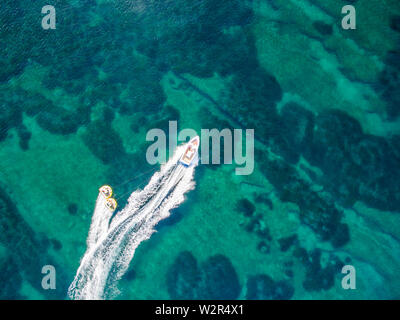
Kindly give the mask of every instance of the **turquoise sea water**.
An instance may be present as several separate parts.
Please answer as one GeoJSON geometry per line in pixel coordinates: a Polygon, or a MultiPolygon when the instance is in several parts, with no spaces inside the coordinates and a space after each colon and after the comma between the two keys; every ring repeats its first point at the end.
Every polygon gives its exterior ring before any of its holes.
{"type": "Polygon", "coordinates": [[[145,184],[159,166],[147,164],[145,153],[151,142],[146,142],[146,133],[153,128],[168,129],[168,121],[178,121],[178,129],[255,129],[255,166],[252,175],[235,175],[236,165],[199,165],[195,173],[196,189],[188,193],[186,201],[156,227],[158,232],[139,246],[127,272],[118,285],[121,293],[116,299],[397,299],[400,295],[400,139],[400,6],[397,0],[366,0],[350,1],[328,0],[233,0],[227,1],[95,0],[4,1],[0,5],[0,271],[0,299],[64,299],[86,249],[86,239],[99,186],[112,184],[121,208],[130,193],[145,184]],[[341,8],[350,3],[357,9],[357,30],[343,30],[341,8]],[[56,8],[56,30],[42,30],[42,6],[50,4],[56,8]],[[41,284],[44,265],[54,265],[57,277],[56,290],[44,290],[41,284]],[[341,269],[345,265],[355,266],[356,290],[343,290],[341,269]]]}

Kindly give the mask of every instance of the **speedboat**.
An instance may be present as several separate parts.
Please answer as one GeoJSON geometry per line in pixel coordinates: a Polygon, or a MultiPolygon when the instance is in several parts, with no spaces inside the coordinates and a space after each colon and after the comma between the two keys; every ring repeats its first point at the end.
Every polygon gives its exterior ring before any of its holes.
{"type": "Polygon", "coordinates": [[[180,159],[179,162],[186,167],[188,167],[192,164],[194,159],[195,159],[198,152],[200,141],[199,135],[194,137],[188,143],[187,147],[180,159]]]}

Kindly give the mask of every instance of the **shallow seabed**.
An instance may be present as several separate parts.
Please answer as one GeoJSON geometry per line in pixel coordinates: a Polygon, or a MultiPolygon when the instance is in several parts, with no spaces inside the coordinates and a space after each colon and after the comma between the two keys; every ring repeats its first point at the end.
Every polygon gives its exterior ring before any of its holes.
{"type": "Polygon", "coordinates": [[[366,0],[350,1],[328,0],[211,0],[195,1],[136,0],[26,1],[4,0],[0,10],[0,248],[0,299],[64,299],[85,251],[86,240],[99,186],[109,184],[113,186],[121,206],[132,191],[144,185],[158,167],[146,163],[146,132],[153,128],[168,129],[168,120],[177,120],[179,129],[248,128],[255,130],[255,170],[250,176],[235,175],[236,165],[199,165],[195,173],[196,189],[189,193],[185,202],[157,226],[157,232],[139,246],[128,271],[119,283],[120,299],[394,299],[400,296],[400,92],[400,3],[396,0],[366,0]],[[341,29],[342,7],[351,2],[357,11],[357,30],[341,29]],[[53,4],[57,13],[57,30],[41,29],[41,7],[53,4]],[[42,290],[43,265],[54,265],[57,272],[57,290],[42,290]],[[341,286],[343,265],[353,265],[356,270],[357,290],[344,290],[341,286]]]}

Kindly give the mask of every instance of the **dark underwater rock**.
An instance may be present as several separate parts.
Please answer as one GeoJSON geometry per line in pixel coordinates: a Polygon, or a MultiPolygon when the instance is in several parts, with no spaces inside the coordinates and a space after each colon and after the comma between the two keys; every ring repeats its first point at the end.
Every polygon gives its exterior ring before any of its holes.
{"type": "Polygon", "coordinates": [[[28,131],[27,127],[24,125],[22,124],[17,127],[17,131],[20,141],[19,139],[19,144],[22,150],[25,151],[29,149],[29,141],[32,135],[30,131],[28,131]]]}
{"type": "Polygon", "coordinates": [[[171,215],[167,218],[162,220],[156,225],[155,229],[158,230],[162,229],[165,226],[170,226],[174,225],[180,221],[182,219],[185,212],[185,209],[180,207],[179,207],[172,209],[170,212],[171,215]]]}
{"type": "MultiPolygon", "coordinates": [[[[400,67],[400,52],[397,50],[392,50],[394,51],[389,51],[386,57],[386,61],[385,62],[387,67],[388,67],[394,72],[398,71],[400,67]]],[[[397,80],[399,78],[397,77],[395,78],[393,78],[393,80],[397,80]]],[[[392,84],[394,84],[393,82],[392,84]]]]}
{"type": "Polygon", "coordinates": [[[344,265],[335,255],[329,254],[328,260],[325,266],[321,266],[321,250],[316,249],[309,253],[305,253],[305,257],[303,258],[303,262],[306,268],[306,274],[305,279],[303,282],[303,287],[308,291],[315,291],[328,290],[333,287],[335,280],[335,276],[340,273],[341,269],[344,265]]]}
{"type": "Polygon", "coordinates": [[[333,31],[333,26],[326,23],[322,21],[317,21],[313,22],[313,27],[323,36],[327,36],[332,35],[333,31]]]}
{"type": "Polygon", "coordinates": [[[23,112],[30,117],[32,117],[36,115],[42,111],[52,107],[53,103],[42,95],[40,94],[26,91],[18,88],[15,95],[19,97],[18,103],[21,107],[23,112]]]}
{"type": "MultiPolygon", "coordinates": [[[[62,87],[66,92],[77,95],[82,93],[86,90],[88,82],[93,82],[97,75],[97,69],[100,61],[105,49],[108,51],[112,50],[116,43],[112,43],[110,35],[105,29],[110,27],[104,25],[110,21],[99,20],[96,26],[90,24],[92,14],[96,14],[96,7],[86,1],[86,3],[80,3],[72,7],[66,3],[58,3],[56,6],[57,12],[64,12],[57,15],[57,32],[44,32],[41,30],[36,31],[36,42],[31,49],[31,55],[34,60],[44,66],[51,66],[48,73],[44,79],[44,85],[50,89],[57,87],[62,87]],[[76,21],[80,21],[79,25],[76,21]]],[[[115,41],[121,35],[115,30],[113,37],[115,41]]],[[[41,28],[39,22],[37,27],[41,28]]]]}
{"type": "Polygon", "coordinates": [[[201,22],[221,28],[224,28],[239,25],[245,25],[251,22],[253,17],[253,13],[250,5],[252,1],[248,3],[242,1],[236,0],[230,1],[229,3],[225,3],[220,1],[211,0],[207,0],[202,2],[202,7],[201,22]]]}
{"type": "Polygon", "coordinates": [[[245,198],[238,200],[236,206],[237,210],[243,214],[244,216],[248,217],[252,216],[255,210],[255,208],[254,204],[247,199],[245,198]]]}
{"type": "Polygon", "coordinates": [[[46,76],[52,79],[47,82],[57,86],[62,86],[68,91],[76,82],[72,82],[66,85],[63,81],[69,79],[74,80],[95,70],[91,59],[102,47],[105,42],[96,40],[104,37],[105,33],[99,32],[97,28],[89,25],[90,14],[87,12],[91,9],[86,3],[84,8],[78,5],[72,7],[67,4],[58,1],[56,5],[57,13],[63,12],[57,15],[57,31],[49,32],[42,29],[40,21],[43,2],[30,3],[29,7],[22,5],[17,0],[5,5],[5,9],[0,12],[0,22],[4,43],[7,43],[8,50],[0,50],[0,81],[5,81],[21,73],[26,65],[35,62],[50,67],[46,76]],[[80,21],[79,25],[75,21],[80,21]]]}
{"type": "Polygon", "coordinates": [[[170,226],[174,225],[178,223],[183,219],[185,215],[189,214],[191,209],[194,205],[196,201],[196,195],[192,194],[191,195],[187,197],[185,201],[179,206],[175,208],[170,211],[170,216],[167,218],[160,221],[156,226],[156,230],[160,230],[164,226],[170,226]]]}
{"type": "Polygon", "coordinates": [[[240,41],[235,41],[237,35],[231,35],[223,31],[233,26],[240,26],[250,23],[253,17],[251,5],[239,0],[225,2],[210,0],[194,3],[181,0],[166,3],[162,1],[147,1],[143,1],[147,9],[139,12],[135,18],[138,22],[137,26],[139,35],[138,44],[138,50],[154,60],[159,69],[164,71],[171,69],[179,73],[188,73],[201,77],[210,77],[215,72],[231,73],[235,68],[238,61],[243,61],[247,55],[238,53],[247,51],[241,45],[240,41]],[[227,43],[232,50],[226,50],[227,43]],[[157,39],[154,39],[154,34],[157,34],[157,39]],[[158,21],[155,25],[153,21],[158,21]]]}
{"type": "Polygon", "coordinates": [[[247,292],[246,299],[253,300],[265,300],[272,299],[275,283],[272,278],[266,275],[257,275],[249,278],[247,282],[247,292]]]}
{"type": "Polygon", "coordinates": [[[134,269],[131,269],[127,271],[124,275],[124,279],[125,279],[129,281],[131,281],[135,279],[136,277],[136,273],[134,269]]]}
{"type": "Polygon", "coordinates": [[[312,164],[319,167],[327,174],[336,174],[336,171],[346,158],[347,154],[353,145],[359,142],[363,136],[362,130],[360,124],[354,119],[345,113],[340,111],[333,110],[331,111],[322,113],[316,117],[315,124],[311,141],[309,141],[309,148],[305,154],[306,159],[312,164]]]}
{"type": "Polygon", "coordinates": [[[122,140],[116,131],[112,128],[110,124],[101,120],[98,120],[91,123],[87,126],[86,132],[83,133],[82,136],[83,141],[90,151],[105,164],[109,164],[117,160],[120,161],[120,158],[125,156],[125,151],[123,147],[122,140]]]}
{"type": "Polygon", "coordinates": [[[305,198],[299,203],[301,204],[300,217],[301,221],[311,227],[316,233],[320,235],[323,241],[332,241],[332,239],[336,234],[342,216],[342,212],[337,209],[334,204],[325,200],[318,196],[315,192],[309,191],[300,194],[305,198]]]}
{"type": "Polygon", "coordinates": [[[389,145],[395,159],[400,160],[400,135],[394,135],[390,137],[389,137],[387,141],[389,145]]]}
{"type": "Polygon", "coordinates": [[[268,227],[263,220],[263,216],[260,214],[256,214],[258,215],[251,216],[243,226],[244,226],[245,231],[253,233],[259,237],[260,238],[267,241],[269,243],[272,239],[269,228],[268,227]]]}
{"type": "MultiPolygon", "coordinates": [[[[7,0],[2,2],[2,9],[0,12],[0,19],[2,42],[0,46],[0,82],[5,82],[18,75],[22,72],[27,64],[30,51],[30,45],[32,45],[28,25],[32,20],[28,19],[28,11],[23,4],[17,1],[7,0]],[[28,20],[25,24],[25,19],[28,20]]],[[[29,28],[32,29],[32,25],[29,28]]]]}
{"type": "MultiPolygon", "coordinates": [[[[280,195],[286,200],[286,189],[290,188],[291,184],[300,184],[300,182],[294,167],[288,164],[282,160],[274,160],[264,159],[260,163],[260,167],[261,171],[264,175],[269,181],[277,190],[280,195]]],[[[260,158],[263,155],[258,154],[260,158]]],[[[296,203],[295,199],[291,200],[296,203]]],[[[258,152],[256,150],[256,155],[258,152]]]]}
{"type": "Polygon", "coordinates": [[[161,74],[154,72],[156,74],[152,75],[150,72],[150,68],[146,71],[142,72],[140,77],[131,77],[127,90],[127,101],[129,101],[129,105],[125,105],[124,109],[120,111],[126,114],[132,114],[136,112],[155,113],[161,110],[163,105],[166,100],[165,94],[160,84],[161,74]]]}
{"type": "Polygon", "coordinates": [[[106,122],[110,124],[112,123],[112,122],[115,118],[115,114],[112,108],[106,107],[105,107],[102,112],[102,119],[106,122]]]}
{"type": "Polygon", "coordinates": [[[398,89],[400,86],[400,54],[399,49],[388,52],[385,61],[385,66],[384,70],[380,73],[378,85],[377,83],[376,87],[376,91],[380,94],[382,98],[386,103],[387,113],[389,120],[395,120],[399,116],[400,112],[400,90],[398,89]]]}
{"type": "Polygon", "coordinates": [[[397,169],[400,162],[393,149],[385,138],[363,134],[359,124],[353,119],[340,113],[336,113],[325,114],[317,117],[313,138],[310,148],[306,151],[305,156],[312,164],[320,168],[324,174],[322,182],[327,189],[337,196],[344,206],[351,205],[357,200],[362,200],[373,207],[385,210],[393,210],[398,206],[400,199],[395,191],[398,185],[395,181],[399,177],[397,169]]]}
{"type": "Polygon", "coordinates": [[[61,242],[59,240],[55,239],[51,239],[50,241],[54,249],[54,250],[58,251],[62,249],[62,247],[63,247],[61,242]]]}
{"type": "Polygon", "coordinates": [[[17,101],[12,97],[7,97],[7,93],[2,90],[0,93],[1,97],[0,106],[0,141],[4,140],[7,136],[8,129],[19,126],[22,122],[22,111],[17,101]]]}
{"type": "Polygon", "coordinates": [[[255,201],[257,203],[263,203],[268,206],[269,209],[272,210],[273,210],[273,203],[271,199],[270,199],[268,194],[264,193],[256,196],[255,201]]]}
{"type": "Polygon", "coordinates": [[[298,239],[297,235],[295,233],[294,235],[283,238],[278,239],[279,245],[280,245],[281,251],[285,252],[290,249],[290,247],[296,243],[298,239]]]}
{"type": "Polygon", "coordinates": [[[170,267],[166,277],[167,283],[167,287],[169,294],[172,299],[212,299],[214,300],[235,299],[239,296],[241,288],[236,272],[229,259],[222,255],[216,255],[209,258],[199,267],[197,261],[193,255],[187,251],[183,251],[177,257],[175,261],[170,267]]]}
{"type": "Polygon", "coordinates": [[[235,74],[229,88],[229,97],[226,103],[227,111],[239,122],[246,128],[254,128],[260,139],[267,143],[277,132],[278,115],[276,108],[276,104],[282,97],[282,90],[279,84],[276,80],[274,76],[269,74],[259,67],[249,74],[235,74]]]}
{"type": "Polygon", "coordinates": [[[70,214],[72,215],[76,215],[78,211],[78,207],[76,203],[70,203],[67,208],[67,209],[69,213],[70,214]]]}
{"type": "Polygon", "coordinates": [[[146,117],[142,114],[138,114],[132,121],[130,125],[130,128],[133,132],[138,133],[141,128],[141,126],[142,124],[147,122],[147,121],[146,117]]]}
{"type": "Polygon", "coordinates": [[[262,274],[250,277],[247,282],[247,290],[246,299],[251,300],[290,300],[294,293],[294,287],[285,281],[279,281],[275,282],[272,278],[267,275],[262,274]]]}
{"type": "Polygon", "coordinates": [[[343,223],[339,223],[336,228],[335,232],[332,237],[331,242],[334,248],[335,247],[336,248],[344,246],[344,245],[350,241],[350,233],[348,225],[347,225],[343,223]]]}
{"type": "MultiPolygon", "coordinates": [[[[397,168],[400,164],[396,145],[385,138],[364,134],[359,123],[355,119],[340,111],[332,110],[317,115],[313,130],[308,129],[307,137],[299,150],[303,150],[303,156],[313,165],[322,170],[323,176],[317,181],[336,197],[341,205],[347,207],[351,206],[360,199],[372,207],[384,210],[394,210],[400,203],[400,198],[397,191],[398,185],[395,181],[400,177],[397,168]]],[[[282,153],[277,147],[273,147],[278,153],[282,153]]],[[[346,232],[342,227],[344,240],[346,232]]],[[[290,162],[290,158],[286,156],[285,159],[290,162]]],[[[295,127],[293,124],[288,127],[295,127]]]]}
{"type": "Polygon", "coordinates": [[[214,61],[215,72],[219,73],[222,76],[228,76],[232,74],[239,74],[243,76],[247,74],[250,74],[259,67],[256,48],[254,39],[252,35],[247,33],[242,29],[234,34],[224,34],[224,37],[220,39],[214,53],[211,57],[214,61]],[[231,50],[225,50],[228,46],[231,50]],[[214,58],[218,57],[218,59],[214,58]]]}
{"type": "MultiPolygon", "coordinates": [[[[313,191],[309,185],[299,177],[294,167],[282,160],[264,161],[261,165],[261,171],[277,190],[279,198],[283,201],[287,201],[295,203],[299,206],[300,212],[300,218],[301,222],[307,224],[315,232],[319,235],[323,241],[331,241],[336,235],[340,238],[336,233],[342,216],[342,212],[338,210],[332,202],[319,196],[317,192],[313,191]]],[[[344,241],[338,241],[337,243],[344,244],[344,241]]],[[[345,239],[343,236],[341,239],[345,239]]]]}
{"type": "MultiPolygon", "coordinates": [[[[45,238],[41,239],[27,223],[20,214],[16,206],[4,190],[0,187],[0,241],[7,250],[13,254],[10,264],[12,268],[12,274],[9,274],[8,281],[16,283],[6,285],[6,282],[2,282],[2,287],[10,285],[14,289],[14,285],[18,286],[20,274],[37,290],[44,294],[49,299],[64,299],[70,279],[67,279],[63,268],[57,265],[56,261],[47,253],[47,244],[49,240],[45,238]],[[57,271],[57,286],[56,290],[44,290],[41,286],[41,282],[43,275],[41,271],[44,265],[54,265],[57,271]]],[[[10,293],[12,298],[19,294],[14,291],[14,295],[10,293]]]]}
{"type": "Polygon", "coordinates": [[[111,83],[108,81],[102,81],[96,80],[98,81],[93,81],[93,85],[91,89],[85,96],[86,100],[89,105],[94,105],[100,101],[103,101],[106,106],[114,109],[118,109],[124,107],[119,96],[120,94],[121,87],[119,84],[111,83]]]}
{"type": "Polygon", "coordinates": [[[0,300],[20,300],[25,298],[19,294],[22,284],[22,277],[18,266],[11,256],[7,256],[4,260],[0,260],[0,282],[2,286],[0,293],[0,300]]]}
{"type": "Polygon", "coordinates": [[[281,280],[281,281],[276,282],[275,286],[274,299],[277,300],[290,300],[292,297],[294,293],[294,287],[286,281],[281,280]]]}
{"type": "Polygon", "coordinates": [[[216,255],[211,257],[202,265],[203,275],[203,284],[200,293],[200,298],[210,300],[230,300],[237,299],[240,293],[241,288],[237,274],[232,264],[228,258],[222,255],[216,255]]]}
{"type": "Polygon", "coordinates": [[[198,267],[197,262],[194,256],[188,251],[180,252],[175,261],[171,266],[167,274],[167,289],[171,299],[198,299],[197,291],[199,286],[201,275],[200,270],[198,267]]]}
{"type": "Polygon", "coordinates": [[[79,127],[85,124],[89,121],[90,109],[82,107],[75,111],[69,111],[64,108],[56,106],[52,104],[43,109],[36,117],[36,120],[40,127],[54,134],[58,134],[65,135],[75,133],[79,127]]]}
{"type": "Polygon", "coordinates": [[[397,169],[400,164],[400,160],[397,156],[395,146],[390,144],[384,138],[366,135],[352,150],[352,159],[360,168],[359,170],[361,173],[358,179],[360,199],[370,206],[384,210],[397,210],[400,203],[399,188],[398,182],[400,175],[397,169]]]}
{"type": "Polygon", "coordinates": [[[391,17],[390,25],[391,29],[393,29],[395,31],[400,32],[400,17],[399,15],[395,15],[391,17]]]}
{"type": "Polygon", "coordinates": [[[272,150],[278,154],[283,156],[288,163],[297,163],[301,154],[311,137],[314,124],[314,117],[312,113],[295,103],[288,103],[282,107],[280,114],[279,122],[276,128],[276,133],[272,138],[272,150]]]}
{"type": "Polygon", "coordinates": [[[341,200],[343,205],[352,205],[358,197],[358,177],[361,173],[359,168],[351,161],[351,154],[354,147],[363,137],[361,126],[355,119],[340,111],[333,110],[318,115],[315,120],[315,125],[307,144],[304,145],[304,156],[311,164],[320,168],[324,174],[322,182],[327,189],[335,194],[341,200]]]}

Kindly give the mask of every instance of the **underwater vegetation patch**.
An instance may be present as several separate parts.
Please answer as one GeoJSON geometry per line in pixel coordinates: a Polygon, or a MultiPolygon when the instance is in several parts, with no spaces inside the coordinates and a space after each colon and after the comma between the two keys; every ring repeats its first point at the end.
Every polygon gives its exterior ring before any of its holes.
{"type": "Polygon", "coordinates": [[[113,129],[110,123],[102,120],[98,120],[93,122],[88,125],[85,132],[82,136],[84,142],[91,152],[105,164],[109,164],[111,163],[120,157],[125,157],[125,151],[123,147],[122,140],[118,133],[113,129]]]}
{"type": "MultiPolygon", "coordinates": [[[[300,6],[298,1],[205,0],[199,1],[176,0],[52,1],[57,10],[57,29],[44,32],[40,26],[40,11],[47,1],[34,0],[28,5],[22,0],[3,0],[0,17],[0,143],[18,140],[17,151],[28,157],[36,140],[35,127],[30,127],[31,118],[57,142],[77,135],[95,158],[93,166],[101,164],[106,166],[104,180],[115,187],[118,203],[123,202],[132,190],[145,182],[151,169],[144,156],[146,131],[158,127],[168,134],[169,120],[198,129],[250,128],[255,130],[256,148],[255,170],[254,185],[243,184],[237,176],[238,188],[227,191],[233,202],[231,214],[243,237],[255,240],[249,252],[268,260],[276,253],[291,259],[279,266],[286,280],[279,280],[258,270],[254,274],[238,275],[228,256],[217,255],[200,262],[188,251],[179,253],[165,276],[169,297],[177,299],[289,299],[294,296],[294,261],[305,270],[305,278],[298,282],[307,292],[322,293],[332,288],[343,263],[334,253],[361,249],[352,242],[360,236],[344,212],[360,201],[370,208],[398,213],[400,206],[400,137],[395,126],[400,114],[400,45],[390,47],[371,29],[371,37],[361,34],[369,25],[365,24],[353,31],[340,30],[340,10],[334,13],[335,1],[308,1],[300,6]],[[283,235],[276,235],[277,226],[266,219],[267,215],[280,210],[280,201],[297,204],[295,221],[319,239],[311,250],[295,230],[283,235]],[[374,116],[380,119],[378,128],[371,129],[374,116]],[[165,84],[165,79],[176,79],[179,85],[165,84]],[[325,98],[336,96],[339,106],[325,98]],[[308,77],[310,69],[318,76],[308,77]],[[381,130],[382,136],[370,134],[381,130]],[[249,194],[248,188],[260,191],[249,194]],[[194,108],[192,114],[185,103],[194,108]],[[360,104],[353,97],[362,97],[360,104]],[[309,5],[314,11],[308,14],[309,5]],[[313,93],[320,89],[324,94],[313,93]]],[[[54,261],[52,256],[70,250],[70,244],[36,233],[19,212],[18,197],[0,188],[0,240],[7,250],[0,260],[0,282],[4,285],[0,297],[19,299],[26,279],[35,289],[39,289],[42,265],[54,261]]],[[[172,216],[158,224],[157,231],[166,226],[184,227],[187,211],[201,208],[191,195],[181,207],[173,210],[172,216]]],[[[210,183],[204,177],[218,177],[224,185],[231,169],[218,164],[198,167],[197,184],[210,183]]],[[[65,216],[80,224],[86,207],[75,199],[67,199],[59,205],[65,216]]],[[[390,43],[400,40],[400,14],[390,11],[385,18],[390,43]]],[[[65,274],[59,272],[60,285],[55,293],[45,292],[47,298],[64,298],[65,274]]],[[[132,270],[124,276],[127,281],[135,281],[141,276],[132,270]]],[[[367,6],[378,9],[379,1],[369,0],[367,6]]],[[[341,1],[341,6],[350,3],[362,6],[361,1],[341,1]]],[[[220,158],[224,157],[224,142],[222,138],[220,158]]],[[[376,239],[371,226],[371,242],[376,239]]]]}
{"type": "Polygon", "coordinates": [[[296,171],[291,165],[280,159],[274,160],[264,160],[260,170],[275,187],[281,200],[295,203],[299,206],[300,212],[300,220],[307,225],[320,236],[323,241],[330,241],[334,247],[339,247],[345,244],[349,241],[349,233],[347,225],[340,222],[343,213],[337,209],[331,199],[325,199],[315,191],[312,190],[310,185],[300,177],[296,171]]]}
{"type": "Polygon", "coordinates": [[[21,275],[30,283],[32,287],[41,292],[49,299],[64,299],[68,281],[62,268],[57,268],[57,290],[43,291],[41,286],[42,276],[41,270],[44,265],[57,265],[54,259],[47,253],[50,243],[57,250],[61,249],[61,244],[57,239],[49,240],[43,235],[37,235],[32,228],[28,225],[19,212],[16,206],[8,195],[4,189],[0,188],[0,241],[6,249],[8,253],[5,261],[0,261],[0,269],[3,289],[0,295],[4,294],[4,298],[9,297],[20,299],[21,297],[18,292],[21,286],[21,275]]]}
{"type": "Polygon", "coordinates": [[[171,299],[191,299],[214,300],[235,299],[239,296],[241,288],[236,272],[229,259],[223,255],[216,255],[209,258],[199,266],[196,259],[189,251],[184,251],[179,253],[174,262],[169,269],[166,278],[168,291],[171,299]]]}
{"type": "Polygon", "coordinates": [[[138,23],[138,32],[141,36],[138,40],[138,50],[154,60],[161,71],[171,69],[179,73],[190,73],[197,76],[204,77],[212,76],[214,72],[230,73],[236,66],[237,58],[226,50],[225,44],[232,46],[237,36],[222,32],[234,26],[241,26],[251,22],[253,15],[251,7],[248,2],[236,0],[227,2],[210,0],[199,2],[191,2],[180,0],[171,2],[143,0],[144,11],[137,12],[136,19],[138,23]],[[227,16],[226,12],[232,13],[227,16]],[[171,15],[175,19],[170,19],[171,15]]]}
{"type": "Polygon", "coordinates": [[[249,277],[247,281],[247,286],[246,299],[253,300],[290,300],[294,293],[294,287],[284,280],[280,281],[275,281],[269,276],[264,274],[260,274],[249,277]]]}
{"type": "Polygon", "coordinates": [[[333,254],[331,253],[322,252],[321,249],[315,249],[310,252],[307,251],[303,248],[300,247],[295,250],[294,255],[302,262],[305,267],[306,271],[305,278],[303,282],[303,286],[305,290],[310,291],[315,291],[328,290],[334,286],[335,278],[340,272],[340,271],[345,264],[333,254]],[[322,263],[322,257],[323,253],[325,255],[324,259],[324,263],[322,263]]]}

